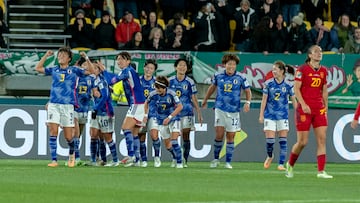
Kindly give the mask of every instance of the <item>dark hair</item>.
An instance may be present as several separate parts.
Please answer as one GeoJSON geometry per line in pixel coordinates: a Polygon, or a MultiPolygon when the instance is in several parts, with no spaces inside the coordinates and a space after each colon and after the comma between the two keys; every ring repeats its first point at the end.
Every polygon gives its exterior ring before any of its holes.
{"type": "Polygon", "coordinates": [[[283,74],[284,76],[286,72],[286,66],[284,62],[279,60],[280,61],[276,61],[275,60],[274,65],[276,65],[279,69],[284,71],[283,74]]]}
{"type": "Polygon", "coordinates": [[[131,60],[131,56],[128,52],[124,51],[122,52],[120,52],[116,57],[117,60],[118,58],[119,57],[120,57],[127,60],[131,60]]]}
{"type": "Polygon", "coordinates": [[[315,47],[320,47],[317,45],[314,45],[310,46],[307,52],[307,57],[305,61],[305,63],[311,62],[309,61],[311,60],[309,56],[309,55],[313,53],[312,52],[315,47]]]}
{"type": "Polygon", "coordinates": [[[233,60],[237,63],[235,64],[239,64],[240,60],[240,59],[237,55],[233,54],[225,54],[222,58],[222,64],[226,64],[228,61],[233,60]]]}
{"type": "Polygon", "coordinates": [[[186,65],[188,69],[190,67],[189,62],[187,59],[183,58],[179,58],[175,61],[174,66],[175,67],[177,67],[179,63],[179,62],[183,61],[187,64],[186,65]]]}
{"type": "Polygon", "coordinates": [[[73,54],[70,47],[61,47],[58,49],[58,53],[63,52],[67,53],[69,57],[71,59],[70,62],[72,60],[73,56],[73,54]]]}
{"type": "MultiPolygon", "coordinates": [[[[169,81],[166,76],[157,76],[156,79],[155,85],[156,87],[156,82],[158,82],[165,85],[167,88],[169,85],[169,81]]],[[[160,85],[161,86],[165,88],[164,86],[160,85]]]]}
{"type": "Polygon", "coordinates": [[[153,64],[155,68],[156,71],[158,67],[158,65],[154,59],[147,59],[145,62],[144,66],[147,66],[149,64],[153,64]]]}

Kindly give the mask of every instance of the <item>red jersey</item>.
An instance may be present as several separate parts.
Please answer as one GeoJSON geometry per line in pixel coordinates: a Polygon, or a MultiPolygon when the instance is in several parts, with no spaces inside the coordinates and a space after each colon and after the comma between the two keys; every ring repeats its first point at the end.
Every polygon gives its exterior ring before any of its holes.
{"type": "Polygon", "coordinates": [[[354,120],[358,120],[360,115],[360,102],[359,102],[357,107],[355,111],[354,118],[354,120]]]}
{"type": "Polygon", "coordinates": [[[310,108],[311,109],[320,109],[325,107],[322,95],[324,85],[327,85],[327,70],[326,68],[322,66],[317,70],[313,69],[310,65],[306,64],[303,65],[297,69],[295,76],[295,81],[299,81],[302,82],[300,89],[301,94],[305,102],[310,108]]]}

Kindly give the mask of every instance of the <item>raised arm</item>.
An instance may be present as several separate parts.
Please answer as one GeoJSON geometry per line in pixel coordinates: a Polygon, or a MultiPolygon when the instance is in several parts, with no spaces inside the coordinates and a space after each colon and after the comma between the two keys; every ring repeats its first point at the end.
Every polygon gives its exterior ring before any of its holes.
{"type": "Polygon", "coordinates": [[[45,69],[44,65],[47,58],[55,53],[52,52],[54,51],[48,50],[42,57],[38,63],[35,67],[35,70],[40,73],[45,73],[45,69]]]}

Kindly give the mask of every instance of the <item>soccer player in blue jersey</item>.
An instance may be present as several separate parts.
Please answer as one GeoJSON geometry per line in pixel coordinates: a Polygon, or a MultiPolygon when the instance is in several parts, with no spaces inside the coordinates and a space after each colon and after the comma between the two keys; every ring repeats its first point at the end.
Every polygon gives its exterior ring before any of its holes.
{"type": "Polygon", "coordinates": [[[175,61],[174,65],[176,71],[176,75],[169,78],[170,84],[169,88],[173,90],[180,99],[183,106],[183,108],[179,115],[181,119],[180,124],[181,122],[181,133],[183,140],[183,147],[184,167],[187,167],[188,159],[190,151],[190,131],[195,128],[194,113],[194,109],[196,110],[198,119],[202,124],[202,117],[200,109],[198,104],[198,100],[196,96],[197,90],[194,80],[187,76],[186,73],[190,66],[189,61],[183,58],[180,58],[175,61]]]}
{"type": "MultiPolygon", "coordinates": [[[[44,67],[45,62],[48,57],[54,54],[52,50],[48,50],[36,65],[35,70],[40,73],[45,73],[45,75],[52,75],[52,86],[50,92],[50,101],[48,105],[47,123],[50,131],[49,143],[52,161],[52,162],[47,165],[50,167],[58,167],[57,156],[57,142],[58,130],[61,125],[63,129],[64,136],[69,146],[69,152],[68,167],[74,167],[75,163],[74,147],[73,132],[75,123],[74,122],[74,106],[77,106],[75,93],[77,77],[81,77],[92,72],[92,70],[87,71],[74,66],[69,66],[72,59],[72,53],[70,48],[66,47],[63,47],[58,49],[57,57],[58,65],[51,67],[44,67]]],[[[85,53],[81,51],[80,55],[85,58],[88,63],[91,63],[85,53]]]]}
{"type": "MultiPolygon", "coordinates": [[[[146,132],[149,132],[150,136],[152,140],[154,152],[155,153],[154,162],[154,167],[161,167],[160,152],[161,142],[158,136],[158,124],[156,120],[156,102],[152,101],[149,105],[148,119],[145,127],[142,128],[139,133],[140,145],[140,154],[142,162],[141,163],[141,167],[147,167],[147,149],[145,141],[146,141],[146,132]]],[[[152,59],[148,59],[145,63],[144,68],[144,75],[140,76],[140,81],[143,86],[144,90],[144,96],[147,98],[151,92],[155,90],[155,77],[154,75],[157,69],[157,65],[156,61],[152,59]]]]}
{"type": "MultiPolygon", "coordinates": [[[[155,101],[156,105],[156,121],[158,122],[160,134],[164,140],[166,148],[172,154],[172,158],[176,160],[176,168],[183,168],[182,159],[181,149],[178,143],[178,138],[180,134],[180,118],[178,115],[183,107],[180,100],[176,95],[176,93],[168,88],[169,84],[168,79],[164,76],[156,76],[155,86],[156,90],[151,92],[147,98],[145,105],[145,112],[148,113],[150,108],[149,104],[155,101]]],[[[147,122],[147,118],[145,115],[144,122],[147,122]]]]}
{"type": "Polygon", "coordinates": [[[114,84],[122,80],[123,82],[126,97],[130,106],[122,125],[122,130],[125,136],[128,153],[128,157],[124,161],[125,167],[133,166],[135,163],[135,151],[140,148],[140,143],[134,143],[134,137],[138,137],[139,128],[143,126],[144,110],[145,97],[143,93],[144,89],[141,84],[140,79],[135,69],[131,65],[131,55],[127,52],[121,52],[116,56],[118,66],[122,71],[116,76],[112,78],[111,83],[114,84]]]}
{"type": "MultiPolygon", "coordinates": [[[[91,90],[93,85],[94,79],[95,78],[89,75],[86,75],[82,77],[78,77],[76,92],[76,97],[79,105],[75,106],[75,112],[74,119],[75,117],[74,139],[75,162],[77,166],[82,164],[80,157],[79,149],[80,141],[80,136],[82,135],[84,127],[87,122],[88,114],[92,97],[91,96],[91,90]]],[[[82,57],[78,60],[77,65],[84,69],[87,69],[88,64],[89,65],[83,57],[82,57]]]]}
{"type": "Polygon", "coordinates": [[[215,128],[216,134],[214,146],[214,160],[211,161],[210,167],[213,168],[218,167],[220,163],[219,156],[223,143],[224,135],[226,131],[226,161],[225,168],[232,169],[231,162],[234,149],[234,139],[236,132],[240,131],[241,129],[240,117],[241,91],[244,90],[246,100],[243,107],[243,112],[250,112],[251,94],[250,86],[244,74],[236,71],[236,66],[239,64],[240,60],[238,56],[233,54],[225,54],[222,58],[222,63],[225,67],[226,70],[216,73],[212,79],[212,83],[208,89],[203,101],[202,107],[207,107],[207,101],[216,89],[217,93],[215,100],[215,128]]]}
{"type": "MultiPolygon", "coordinates": [[[[91,115],[90,129],[91,139],[91,144],[90,148],[91,154],[91,160],[94,166],[96,163],[96,152],[98,148],[96,144],[100,134],[100,139],[103,138],[108,145],[109,148],[112,155],[113,161],[104,166],[118,166],[119,162],[117,154],[116,143],[113,141],[112,136],[114,129],[114,120],[115,122],[114,114],[114,110],[112,104],[111,95],[108,83],[106,78],[101,72],[107,70],[102,70],[96,63],[95,73],[96,77],[93,88],[92,87],[94,98],[94,103],[91,115]]],[[[101,152],[103,162],[105,157],[105,151],[101,152]]]]}
{"type": "Polygon", "coordinates": [[[289,109],[289,98],[290,96],[293,106],[295,110],[297,105],[295,98],[293,84],[285,80],[286,66],[284,62],[280,61],[276,61],[273,66],[272,72],[274,77],[265,81],[263,88],[263,95],[260,110],[259,118],[259,122],[264,124],[264,129],[266,140],[266,145],[267,157],[264,163],[264,168],[267,169],[269,168],[274,157],[273,151],[276,133],[279,137],[280,152],[279,159],[278,170],[286,170],[284,166],[285,161],[287,153],[287,137],[289,129],[289,123],[288,119],[289,109]]]}

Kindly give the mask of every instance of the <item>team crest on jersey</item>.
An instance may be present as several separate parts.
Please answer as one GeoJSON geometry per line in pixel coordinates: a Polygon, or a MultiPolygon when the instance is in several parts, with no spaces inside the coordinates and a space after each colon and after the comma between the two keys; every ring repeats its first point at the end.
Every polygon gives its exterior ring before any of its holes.
{"type": "Polygon", "coordinates": [[[171,98],[168,98],[167,101],[168,103],[172,103],[171,98]]]}
{"type": "Polygon", "coordinates": [[[189,89],[188,88],[188,86],[187,85],[183,85],[182,89],[183,88],[185,90],[189,89]]]}
{"type": "Polygon", "coordinates": [[[297,70],[295,78],[301,79],[302,75],[302,72],[298,71],[297,70]]]}
{"type": "Polygon", "coordinates": [[[303,122],[307,121],[306,120],[306,115],[301,115],[300,117],[300,121],[303,122]]]}
{"type": "Polygon", "coordinates": [[[87,85],[90,86],[91,84],[91,80],[87,80],[87,85]]]}
{"type": "Polygon", "coordinates": [[[286,91],[286,87],[282,87],[281,90],[281,91],[285,93],[286,91]]]}
{"type": "Polygon", "coordinates": [[[322,78],[324,78],[324,73],[322,71],[320,74],[321,79],[322,78]]]}
{"type": "Polygon", "coordinates": [[[71,68],[70,70],[69,68],[67,71],[68,74],[71,74],[72,72],[71,68]]]}
{"type": "Polygon", "coordinates": [[[239,82],[236,78],[233,82],[233,84],[238,84],[239,82]]]}

